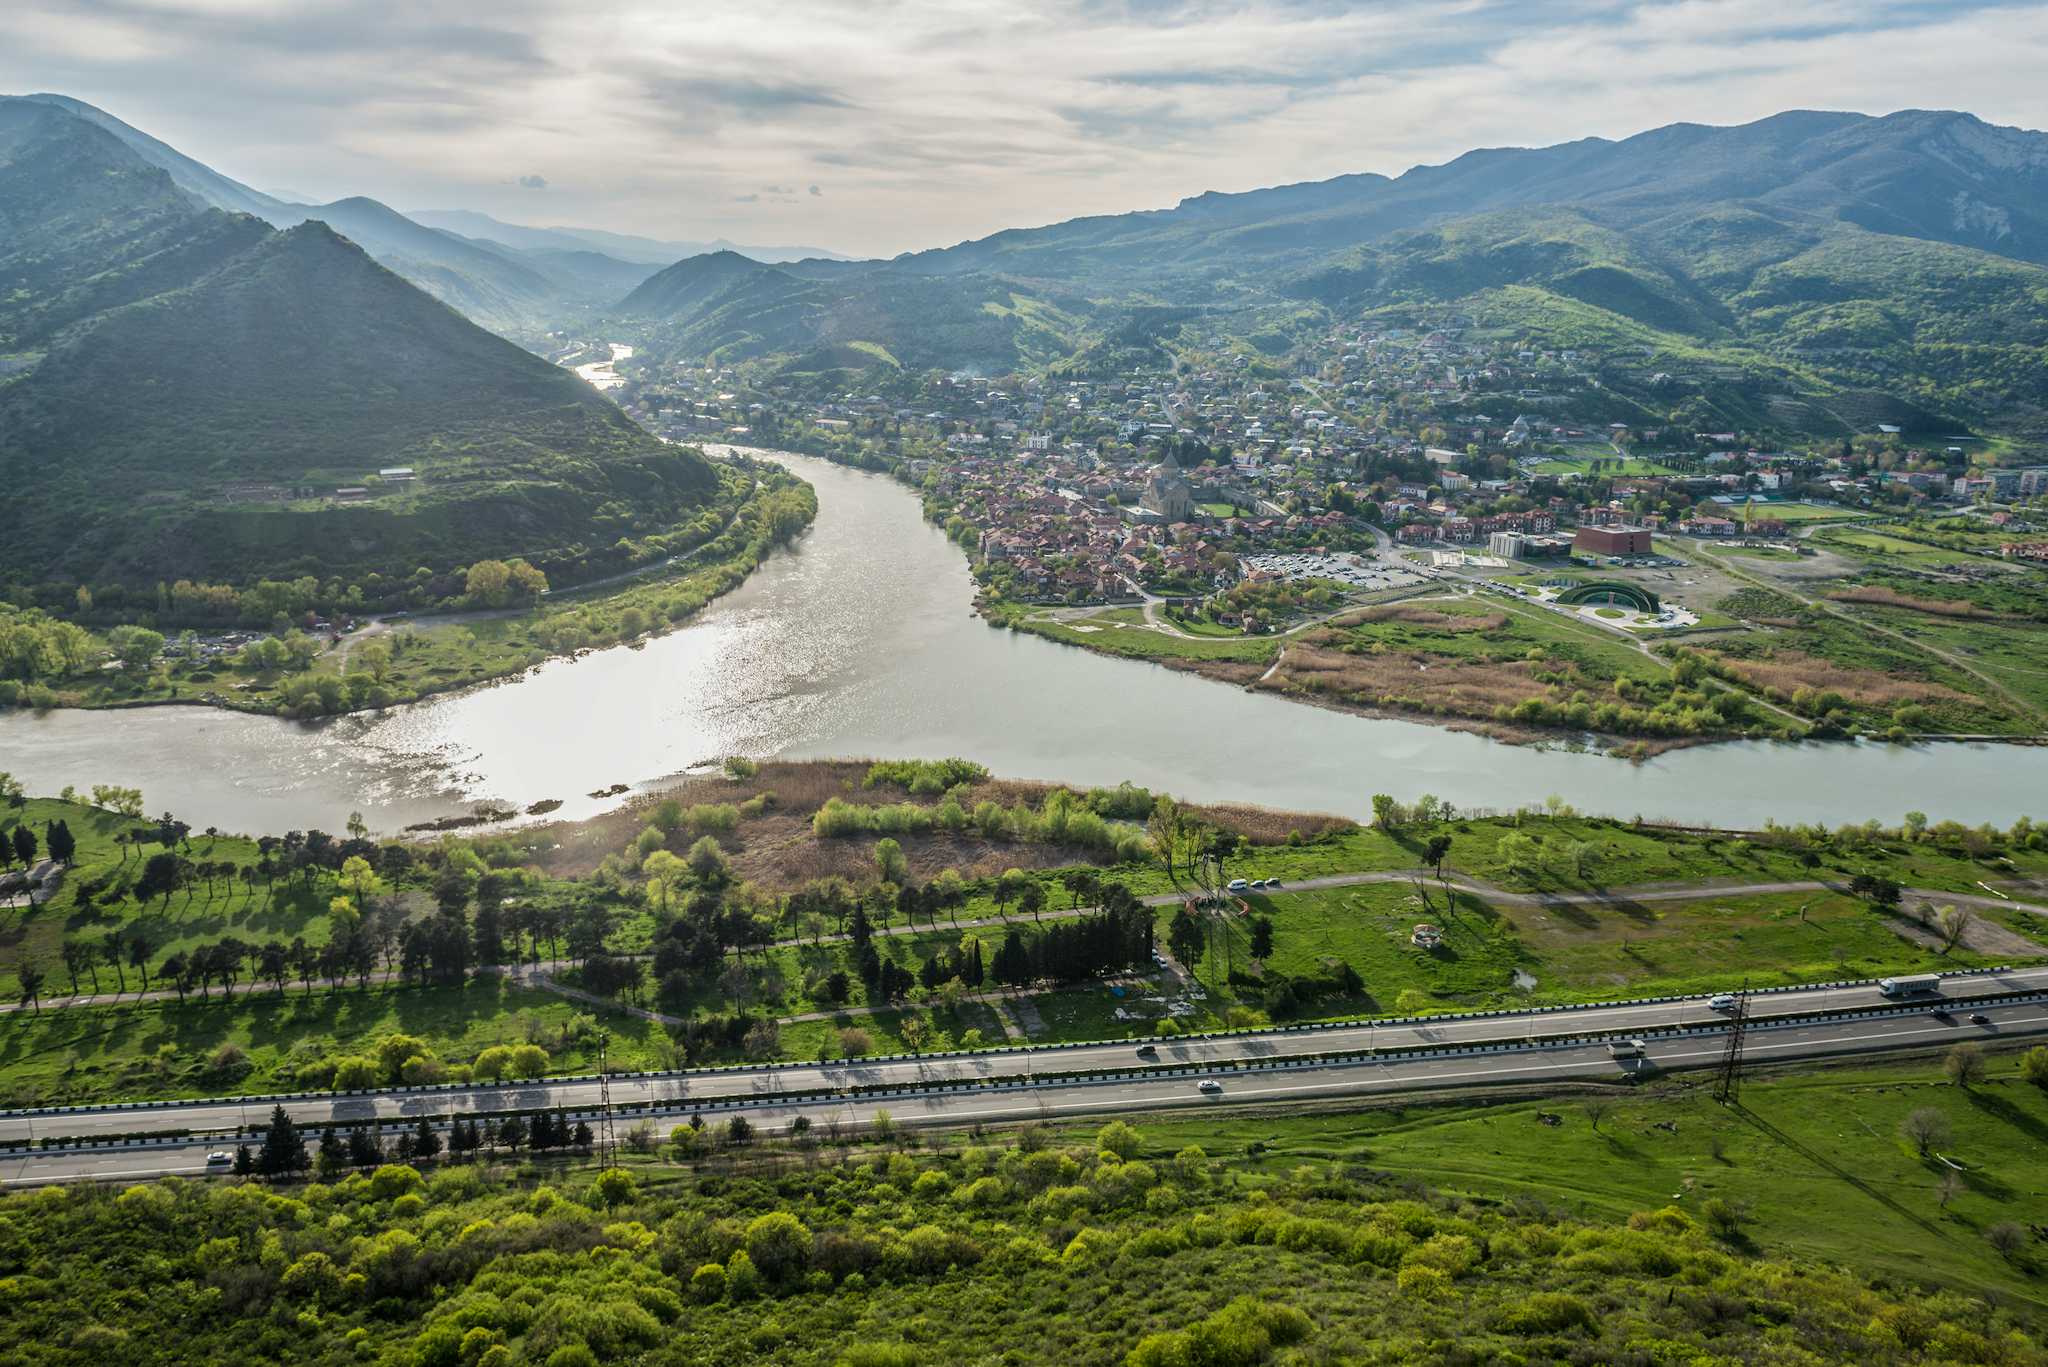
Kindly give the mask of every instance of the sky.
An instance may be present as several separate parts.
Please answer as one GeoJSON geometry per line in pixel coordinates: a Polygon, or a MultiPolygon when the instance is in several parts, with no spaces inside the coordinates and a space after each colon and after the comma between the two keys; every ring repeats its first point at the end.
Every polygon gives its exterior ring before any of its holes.
{"type": "Polygon", "coordinates": [[[515,222],[888,255],[1083,215],[1169,206],[1186,196],[1442,162],[1472,148],[1624,136],[1675,121],[1735,124],[1789,109],[1965,108],[1993,124],[2048,126],[2048,3],[1809,0],[1244,0],[1240,3],[1052,0],[743,0],[372,2],[368,0],[7,0],[0,8],[0,93],[58,92],[90,102],[255,188],[316,202],[362,193],[404,210],[464,207],[515,222]]]}

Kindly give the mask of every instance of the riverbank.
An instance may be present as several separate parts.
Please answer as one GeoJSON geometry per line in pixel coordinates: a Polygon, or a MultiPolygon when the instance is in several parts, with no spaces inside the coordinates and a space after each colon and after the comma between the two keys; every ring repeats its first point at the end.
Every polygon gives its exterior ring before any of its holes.
{"type": "Polygon", "coordinates": [[[771,466],[747,474],[751,487],[732,507],[721,530],[697,547],[669,559],[557,591],[531,606],[477,609],[427,615],[391,614],[329,641],[297,668],[264,669],[242,666],[228,657],[204,660],[189,656],[166,658],[142,683],[130,683],[125,673],[44,689],[35,707],[98,710],[193,706],[300,719],[378,712],[453,691],[516,680],[551,659],[572,659],[609,646],[645,642],[687,624],[708,604],[739,586],[768,556],[808,528],[816,516],[816,494],[799,478],[771,466]]]}
{"type": "Polygon", "coordinates": [[[1197,802],[1242,800],[1277,809],[1359,813],[1372,790],[1410,799],[1428,792],[1468,809],[1540,803],[1554,794],[1581,811],[1731,827],[1753,820],[1761,802],[1787,822],[1891,820],[1918,799],[1969,823],[2006,823],[2048,791],[2048,749],[1979,745],[1729,743],[1691,748],[1631,765],[1560,746],[1512,746],[1417,721],[1365,718],[1129,662],[1018,632],[991,630],[972,610],[976,587],[959,553],[899,481],[792,454],[779,462],[815,487],[819,510],[811,530],[678,630],[636,643],[554,658],[499,686],[457,688],[408,706],[306,722],[199,707],[0,714],[0,763],[37,792],[110,783],[143,790],[149,810],[171,809],[200,828],[337,830],[352,811],[380,832],[473,812],[479,802],[520,809],[559,799],[558,820],[592,816],[732,754],[769,758],[966,756],[1001,774],[1093,786],[1129,780],[1197,802]]]}

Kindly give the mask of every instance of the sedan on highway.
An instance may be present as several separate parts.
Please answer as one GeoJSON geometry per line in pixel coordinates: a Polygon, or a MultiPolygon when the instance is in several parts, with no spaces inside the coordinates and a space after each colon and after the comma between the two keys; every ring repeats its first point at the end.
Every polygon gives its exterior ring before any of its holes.
{"type": "Polygon", "coordinates": [[[1198,1090],[1205,1094],[1220,1094],[1223,1089],[1221,1083],[1214,1079],[1203,1079],[1198,1085],[1198,1090]]]}

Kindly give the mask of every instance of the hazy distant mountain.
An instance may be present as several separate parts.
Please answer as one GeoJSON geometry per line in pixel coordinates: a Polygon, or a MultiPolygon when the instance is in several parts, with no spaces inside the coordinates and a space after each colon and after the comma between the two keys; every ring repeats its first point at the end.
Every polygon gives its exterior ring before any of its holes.
{"type": "Polygon", "coordinates": [[[542,249],[595,249],[619,260],[665,266],[684,258],[722,251],[733,251],[759,262],[774,263],[806,259],[843,260],[852,259],[821,248],[797,246],[750,246],[719,239],[707,242],[667,241],[594,229],[570,227],[531,227],[506,223],[479,212],[463,210],[418,210],[408,213],[415,221],[473,238],[487,239],[516,247],[542,249]]]}
{"type": "Polygon", "coordinates": [[[1171,209],[1078,219],[872,263],[809,263],[779,276],[687,261],[650,279],[618,306],[658,322],[672,346],[716,356],[784,356],[797,365],[817,346],[860,343],[909,363],[997,367],[1054,361],[1070,369],[1119,371],[1164,360],[1187,326],[1250,337],[1275,358],[1328,322],[1380,318],[1457,325],[1477,337],[1630,356],[1664,386],[1635,400],[1673,420],[1834,432],[1889,404],[2024,426],[2048,411],[2048,270],[2048,137],[1954,113],[1914,111],[1884,117],[1796,111],[1735,128],[1675,125],[1617,141],[1588,139],[1546,148],[1482,150],[1395,177],[1364,174],[1240,193],[1195,195],[1171,209]],[[1015,346],[985,328],[929,326],[992,303],[1015,346]],[[917,305],[875,303],[918,280],[917,305]]]}
{"type": "Polygon", "coordinates": [[[152,584],[181,577],[232,582],[295,575],[410,575],[419,565],[449,570],[482,555],[524,554],[544,567],[576,567],[624,537],[673,526],[711,496],[715,474],[696,453],[658,443],[577,377],[470,323],[316,221],[279,233],[253,217],[207,207],[102,126],[47,102],[0,98],[0,355],[0,475],[11,495],[0,503],[0,583],[152,584]],[[396,464],[417,467],[422,483],[405,500],[346,507],[328,496],[396,464]]]}
{"type": "Polygon", "coordinates": [[[221,174],[101,110],[70,97],[42,94],[23,98],[60,108],[112,134],[149,164],[165,169],[176,186],[206,203],[231,212],[252,214],[283,229],[311,220],[323,221],[356,243],[377,260],[480,323],[502,332],[529,333],[559,324],[585,308],[608,302],[637,282],[630,274],[587,259],[599,253],[586,241],[552,244],[587,254],[586,258],[565,260],[496,251],[456,233],[425,226],[370,198],[351,197],[324,204],[303,204],[259,191],[221,174]]]}

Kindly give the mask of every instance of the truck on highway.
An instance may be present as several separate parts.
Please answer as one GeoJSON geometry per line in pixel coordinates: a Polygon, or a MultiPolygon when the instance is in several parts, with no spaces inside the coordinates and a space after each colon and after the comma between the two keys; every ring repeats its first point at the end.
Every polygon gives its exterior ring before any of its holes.
{"type": "Polygon", "coordinates": [[[1881,993],[1887,998],[1901,999],[1930,994],[1938,992],[1941,979],[1938,973],[1883,978],[1879,984],[1881,993]]]}

